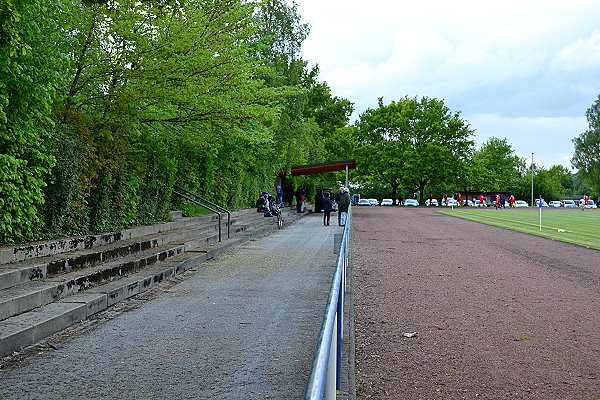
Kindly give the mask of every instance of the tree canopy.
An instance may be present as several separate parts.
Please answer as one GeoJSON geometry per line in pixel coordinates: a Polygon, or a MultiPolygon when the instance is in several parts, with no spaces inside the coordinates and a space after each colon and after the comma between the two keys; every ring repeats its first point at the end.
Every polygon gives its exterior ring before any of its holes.
{"type": "Polygon", "coordinates": [[[515,185],[516,181],[520,176],[519,172],[525,170],[524,160],[515,155],[512,147],[506,139],[501,139],[492,137],[483,144],[481,148],[475,151],[469,163],[469,167],[464,174],[464,179],[460,179],[465,191],[472,190],[482,191],[486,192],[491,191],[510,191],[515,185]]]}
{"type": "Polygon", "coordinates": [[[282,0],[254,1],[238,0],[144,1],[68,0],[53,3],[48,0],[10,0],[1,4],[0,81],[0,163],[3,173],[0,177],[0,242],[103,230],[160,220],[171,207],[194,208],[171,197],[174,182],[231,208],[252,206],[259,191],[272,189],[275,170],[288,166],[322,161],[337,150],[329,150],[328,137],[344,129],[353,106],[346,100],[332,96],[327,85],[316,80],[317,68],[307,69],[307,63],[298,57],[300,46],[308,33],[308,25],[301,24],[296,5],[282,0]]]}
{"type": "Polygon", "coordinates": [[[587,110],[586,115],[588,122],[588,130],[572,140],[575,148],[572,163],[573,167],[578,169],[583,180],[587,182],[595,191],[600,193],[600,95],[591,107],[587,110]]]}
{"type": "Polygon", "coordinates": [[[464,163],[472,152],[474,144],[470,138],[472,131],[466,121],[460,118],[460,112],[451,112],[442,100],[423,97],[419,99],[406,97],[396,102],[385,105],[380,97],[377,109],[369,109],[361,114],[357,123],[359,153],[368,173],[390,184],[394,199],[397,187],[401,184],[418,190],[422,201],[425,185],[434,185],[447,181],[456,181],[464,163]]]}

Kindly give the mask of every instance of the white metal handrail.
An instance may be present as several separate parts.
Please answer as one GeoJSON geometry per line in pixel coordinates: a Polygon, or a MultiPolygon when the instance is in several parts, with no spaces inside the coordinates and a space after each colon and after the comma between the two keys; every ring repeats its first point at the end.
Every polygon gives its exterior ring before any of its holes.
{"type": "Polygon", "coordinates": [[[305,393],[304,400],[336,400],[336,391],[341,385],[341,371],[343,324],[343,310],[346,287],[346,276],[348,264],[348,255],[350,231],[350,209],[349,209],[339,250],[336,267],[331,285],[318,343],[305,393]]]}

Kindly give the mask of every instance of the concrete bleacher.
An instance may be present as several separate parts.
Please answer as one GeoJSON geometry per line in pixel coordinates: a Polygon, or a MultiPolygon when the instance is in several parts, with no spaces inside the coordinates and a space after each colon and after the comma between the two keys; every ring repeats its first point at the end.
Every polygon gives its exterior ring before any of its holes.
{"type": "MultiPolygon", "coordinates": [[[[262,236],[278,229],[275,218],[265,217],[253,208],[231,213],[230,238],[227,237],[227,215],[222,220],[222,241],[219,240],[217,216],[183,217],[180,212],[171,214],[174,220],[156,225],[136,227],[120,231],[40,242],[17,246],[0,248],[0,358],[37,342],[121,301],[215,257],[230,248],[253,238],[262,236]]],[[[284,213],[284,227],[306,214],[297,214],[294,209],[285,208],[284,213]]]]}

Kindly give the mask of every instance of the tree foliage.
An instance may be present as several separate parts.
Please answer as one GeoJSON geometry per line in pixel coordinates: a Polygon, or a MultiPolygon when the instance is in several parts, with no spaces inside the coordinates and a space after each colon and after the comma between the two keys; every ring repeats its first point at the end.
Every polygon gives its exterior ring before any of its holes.
{"type": "Polygon", "coordinates": [[[53,126],[51,111],[56,86],[60,83],[60,75],[55,72],[64,69],[66,56],[64,45],[66,39],[60,35],[66,11],[64,4],[41,0],[27,2],[15,1],[4,3],[2,11],[3,19],[0,23],[3,37],[0,44],[0,153],[0,242],[12,241],[32,235],[40,220],[37,208],[44,203],[43,189],[46,185],[48,173],[56,161],[48,151],[48,141],[51,137],[53,126]],[[18,47],[23,51],[14,51],[18,47]]]}
{"type": "Polygon", "coordinates": [[[474,190],[486,192],[501,191],[509,191],[514,186],[517,179],[522,175],[519,173],[525,169],[524,160],[514,154],[514,151],[506,139],[502,139],[491,137],[482,146],[479,150],[475,151],[469,163],[469,168],[461,182],[465,191],[474,190]]]}
{"type": "Polygon", "coordinates": [[[585,182],[597,192],[600,192],[600,95],[591,107],[587,110],[586,115],[588,122],[588,130],[577,137],[573,139],[574,147],[574,154],[572,158],[572,163],[573,167],[578,169],[581,177],[585,182]]]}
{"type": "Polygon", "coordinates": [[[472,132],[467,123],[461,119],[458,112],[452,113],[441,100],[424,97],[420,99],[406,97],[398,101],[385,105],[380,97],[377,109],[369,109],[360,115],[357,125],[359,150],[368,173],[391,185],[393,198],[396,198],[396,190],[400,185],[418,189],[422,201],[425,185],[436,185],[443,182],[456,181],[464,163],[472,151],[473,143],[470,139],[472,132]]]}
{"type": "MultiPolygon", "coordinates": [[[[172,184],[184,186],[231,208],[252,206],[259,191],[272,189],[275,170],[299,164],[328,161],[348,148],[345,126],[353,109],[349,101],[332,96],[326,84],[316,81],[317,70],[299,58],[299,49],[308,32],[308,25],[301,24],[296,4],[280,0],[258,1],[234,0],[125,0],[117,2],[106,0],[29,0],[8,0],[0,6],[0,72],[0,136],[1,196],[0,242],[112,229],[138,223],[150,223],[163,218],[172,206],[197,211],[172,196],[172,184]]],[[[315,186],[317,178],[307,178],[301,183],[315,186]]]]}

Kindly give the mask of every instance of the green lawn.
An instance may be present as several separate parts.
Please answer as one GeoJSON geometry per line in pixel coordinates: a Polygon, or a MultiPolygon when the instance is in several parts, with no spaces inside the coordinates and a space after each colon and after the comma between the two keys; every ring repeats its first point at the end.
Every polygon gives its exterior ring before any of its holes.
{"type": "Polygon", "coordinates": [[[498,210],[490,208],[486,209],[465,207],[463,208],[445,209],[439,210],[440,213],[514,230],[593,248],[600,249],[600,209],[587,209],[583,211],[581,209],[547,208],[542,208],[542,224],[540,233],[540,213],[539,208],[525,208],[498,210]]]}

